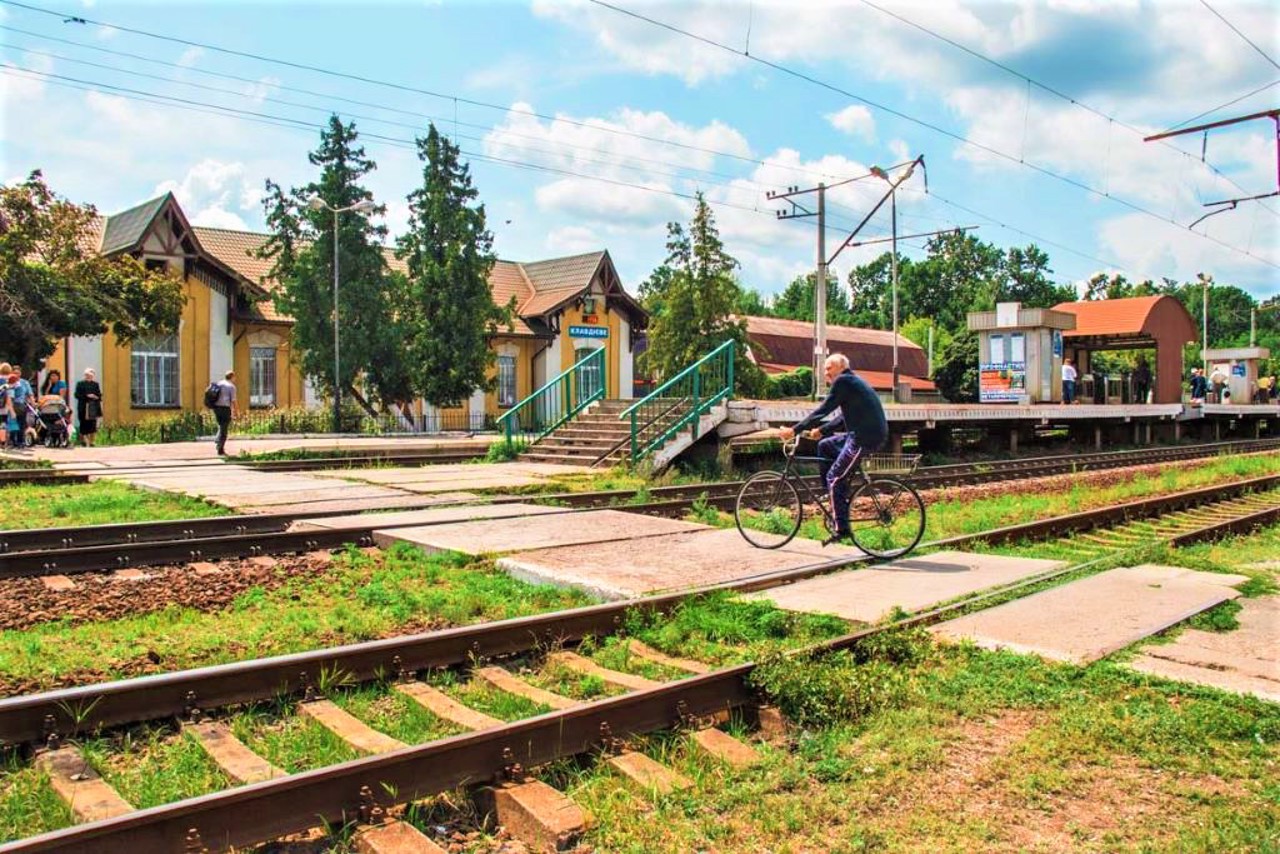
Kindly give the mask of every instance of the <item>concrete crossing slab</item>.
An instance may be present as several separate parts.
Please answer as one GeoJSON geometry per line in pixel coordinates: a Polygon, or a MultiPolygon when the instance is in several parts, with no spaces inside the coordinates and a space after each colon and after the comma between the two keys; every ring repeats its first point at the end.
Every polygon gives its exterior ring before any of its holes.
{"type": "MultiPolygon", "coordinates": [[[[572,514],[547,514],[517,519],[489,519],[374,531],[375,542],[384,547],[394,542],[410,542],[431,551],[456,551],[468,554],[496,554],[525,551],[567,544],[601,544],[700,529],[704,527],[686,522],[612,510],[599,510],[572,514]]],[[[598,545],[596,551],[602,558],[617,550],[598,545]]],[[[636,550],[634,545],[623,546],[626,551],[636,550]]]]}
{"type": "Polygon", "coordinates": [[[619,600],[665,591],[720,583],[808,565],[835,558],[860,556],[862,552],[847,546],[822,547],[818,542],[795,539],[784,548],[773,550],[754,548],[735,530],[698,528],[694,530],[653,537],[611,549],[598,545],[567,545],[526,552],[499,560],[497,565],[512,576],[525,581],[575,588],[602,599],[619,600]]]}
{"type": "Polygon", "coordinates": [[[354,485],[344,488],[318,489],[314,487],[284,491],[268,491],[261,493],[245,493],[241,492],[206,496],[211,500],[237,507],[247,508],[252,507],[304,503],[314,503],[337,499],[382,498],[396,495],[394,491],[379,487],[354,485]]]}
{"type": "Polygon", "coordinates": [[[303,502],[281,505],[274,505],[246,508],[248,513],[301,513],[334,512],[346,514],[356,514],[366,511],[394,508],[398,509],[420,507],[429,507],[444,503],[479,500],[479,496],[474,493],[457,492],[455,493],[435,493],[427,495],[397,494],[378,498],[353,499],[345,498],[314,502],[303,502]]]}
{"type": "Polygon", "coordinates": [[[396,488],[414,493],[431,493],[458,489],[474,491],[488,490],[503,491],[514,487],[539,486],[549,483],[545,478],[514,475],[500,478],[490,477],[456,478],[449,480],[407,482],[396,484],[396,488]]]}
{"type": "Polygon", "coordinates": [[[1031,653],[1053,660],[1087,664],[1182,621],[1218,603],[1237,597],[1239,592],[1209,576],[1215,575],[1172,567],[1145,566],[1112,570],[938,625],[933,633],[952,640],[971,639],[981,647],[1031,653]]]}
{"type": "Polygon", "coordinates": [[[888,616],[895,608],[916,611],[989,588],[1011,583],[1065,566],[1065,562],[952,551],[944,551],[814,578],[753,595],[788,610],[832,614],[846,619],[874,623],[888,616]]]}
{"type": "Polygon", "coordinates": [[[1252,695],[1280,703],[1280,597],[1269,596],[1252,599],[1239,599],[1238,628],[1228,632],[1208,632],[1192,629],[1183,632],[1170,643],[1146,646],[1131,664],[1134,669],[1155,675],[1252,695]]]}
{"type": "Polygon", "coordinates": [[[363,514],[309,519],[295,524],[292,530],[323,529],[337,529],[369,526],[430,525],[484,519],[518,517],[559,513],[566,513],[565,508],[521,503],[470,505],[421,509],[397,512],[363,514]]]}

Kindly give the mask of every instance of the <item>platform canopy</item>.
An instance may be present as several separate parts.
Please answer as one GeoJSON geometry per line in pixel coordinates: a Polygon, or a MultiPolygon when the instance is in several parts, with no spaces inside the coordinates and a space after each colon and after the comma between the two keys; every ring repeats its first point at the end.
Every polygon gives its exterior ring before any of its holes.
{"type": "Polygon", "coordinates": [[[1089,354],[1094,351],[1155,348],[1157,361],[1153,368],[1154,403],[1175,403],[1181,400],[1182,374],[1182,347],[1197,340],[1196,323],[1181,302],[1173,296],[1161,295],[1120,299],[1067,302],[1053,306],[1053,310],[1075,314],[1076,329],[1064,332],[1064,343],[1069,355],[1074,357],[1081,373],[1088,371],[1089,354]]]}

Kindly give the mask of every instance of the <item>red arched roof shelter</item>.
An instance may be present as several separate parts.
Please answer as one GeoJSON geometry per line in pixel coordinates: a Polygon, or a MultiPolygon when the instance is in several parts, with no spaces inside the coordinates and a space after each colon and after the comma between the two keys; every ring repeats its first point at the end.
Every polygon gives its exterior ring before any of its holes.
{"type": "MultiPolygon", "coordinates": [[[[1176,403],[1181,401],[1182,377],[1182,347],[1198,338],[1195,322],[1182,303],[1175,297],[1164,295],[1120,299],[1067,302],[1053,306],[1054,310],[1072,313],[1076,316],[1076,329],[1064,332],[1064,343],[1067,349],[1087,354],[1096,350],[1110,350],[1152,348],[1156,349],[1156,363],[1153,367],[1154,403],[1176,403]]],[[[1082,372],[1088,367],[1077,357],[1082,372]]]]}

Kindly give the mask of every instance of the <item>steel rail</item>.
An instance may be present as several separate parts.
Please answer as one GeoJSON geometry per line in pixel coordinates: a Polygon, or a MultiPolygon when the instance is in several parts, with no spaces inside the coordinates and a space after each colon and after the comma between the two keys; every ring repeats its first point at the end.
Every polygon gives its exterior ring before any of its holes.
{"type": "MultiPolygon", "coordinates": [[[[758,664],[750,662],[518,721],[257,784],[245,786],[48,833],[0,846],[0,854],[55,852],[59,854],[95,854],[103,850],[129,850],[137,854],[209,849],[217,851],[245,847],[328,823],[340,825],[357,819],[372,806],[388,808],[439,794],[460,786],[481,784],[566,757],[610,749],[613,739],[681,726],[692,718],[728,713],[760,702],[749,680],[758,664]]],[[[923,612],[896,623],[863,629],[792,652],[795,657],[847,649],[876,634],[935,623],[952,614],[1080,571],[1083,567],[1071,566],[923,612]]],[[[1175,538],[1187,542],[1206,539],[1256,514],[1211,524],[1175,538]]]]}
{"type": "MultiPolygon", "coordinates": [[[[352,514],[342,509],[320,509],[304,512],[268,513],[165,521],[48,528],[0,530],[0,555],[31,551],[167,540],[181,541],[220,536],[283,531],[298,520],[352,514]]],[[[1219,443],[1184,447],[1031,458],[990,463],[964,463],[927,467],[908,479],[918,490],[971,484],[1209,456],[1226,451],[1249,453],[1280,448],[1280,439],[1219,443]]],[[[635,490],[619,490],[525,496],[494,496],[485,503],[545,502],[554,501],[576,507],[614,506],[635,496],[635,490]]],[[[725,481],[714,483],[650,488],[649,494],[677,500],[696,499],[704,495],[712,502],[734,497],[742,481],[725,481]]],[[[380,508],[387,511],[423,508],[407,505],[380,508]]],[[[432,504],[432,508],[459,506],[468,502],[432,504]]],[[[658,501],[655,513],[668,508],[658,501]]]]}
{"type": "MultiPolygon", "coordinates": [[[[864,556],[816,562],[797,568],[677,592],[471,626],[274,657],[0,699],[0,744],[30,743],[52,735],[67,736],[98,728],[186,714],[193,708],[207,709],[302,692],[319,682],[319,673],[341,673],[359,681],[407,671],[456,665],[475,657],[496,657],[524,651],[540,643],[573,643],[587,636],[612,633],[630,608],[663,612],[692,596],[725,590],[745,592],[771,588],[868,560],[864,556]]],[[[946,547],[979,543],[1003,543],[1074,532],[1121,521],[1148,517],[1280,486],[1280,474],[1152,498],[930,542],[923,547],[946,547]]]]}

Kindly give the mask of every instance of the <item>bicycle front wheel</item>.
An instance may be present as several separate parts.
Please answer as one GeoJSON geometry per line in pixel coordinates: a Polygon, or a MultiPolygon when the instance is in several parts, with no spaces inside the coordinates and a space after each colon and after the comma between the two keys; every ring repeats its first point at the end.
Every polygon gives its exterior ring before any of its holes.
{"type": "Polygon", "coordinates": [[[913,549],[923,536],[925,524],[925,508],[921,498],[912,487],[892,479],[876,479],[865,484],[856,491],[852,499],[850,511],[850,531],[855,545],[871,556],[881,558],[900,557],[913,549]]]}
{"type": "Polygon", "coordinates": [[[758,548],[773,549],[782,547],[794,538],[800,527],[803,511],[801,500],[793,483],[774,470],[756,473],[742,485],[735,504],[734,517],[739,531],[746,540],[758,548]]]}

